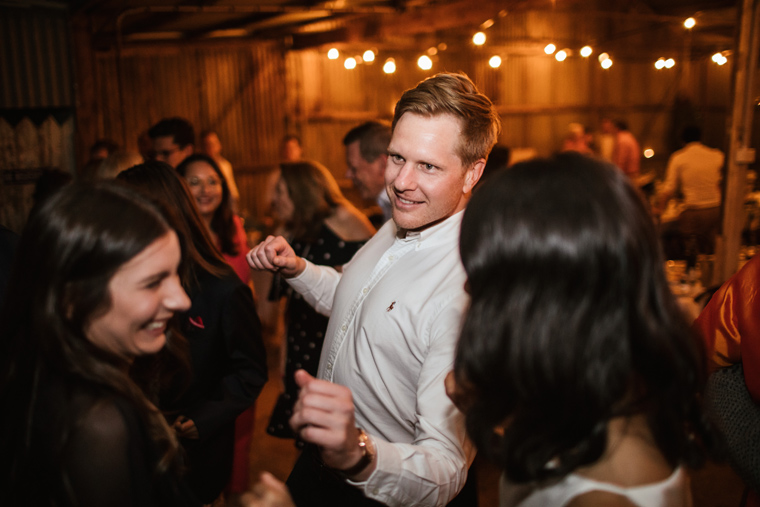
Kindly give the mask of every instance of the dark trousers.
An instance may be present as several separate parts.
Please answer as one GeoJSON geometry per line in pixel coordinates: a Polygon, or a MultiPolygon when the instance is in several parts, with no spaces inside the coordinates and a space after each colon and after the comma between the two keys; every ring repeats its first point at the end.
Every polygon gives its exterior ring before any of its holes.
{"type": "MultiPolygon", "coordinates": [[[[313,446],[307,446],[297,461],[287,481],[287,485],[297,507],[375,507],[384,505],[376,501],[365,497],[361,490],[347,482],[332,470],[322,464],[313,446]]],[[[477,479],[474,468],[470,468],[465,486],[458,495],[447,505],[451,507],[478,507],[477,479]]]]}

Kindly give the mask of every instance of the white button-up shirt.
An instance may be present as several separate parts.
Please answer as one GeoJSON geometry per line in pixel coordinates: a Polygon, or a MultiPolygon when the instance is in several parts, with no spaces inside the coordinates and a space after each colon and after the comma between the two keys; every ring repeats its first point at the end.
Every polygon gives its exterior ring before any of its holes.
{"type": "Polygon", "coordinates": [[[462,211],[428,229],[399,238],[393,221],[387,222],[344,268],[342,275],[333,269],[307,263],[307,269],[300,275],[287,281],[316,309],[330,317],[317,377],[349,387],[353,393],[356,423],[372,436],[377,452],[377,468],[365,483],[357,483],[367,496],[392,506],[446,506],[464,484],[475,451],[465,437],[464,418],[445,394],[444,378],[453,366],[455,348],[468,298],[464,290],[466,278],[458,250],[462,211]]]}

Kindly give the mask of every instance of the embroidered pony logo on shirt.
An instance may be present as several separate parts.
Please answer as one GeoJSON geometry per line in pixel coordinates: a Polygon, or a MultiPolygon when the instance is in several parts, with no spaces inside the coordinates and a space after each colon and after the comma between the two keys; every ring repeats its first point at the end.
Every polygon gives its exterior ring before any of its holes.
{"type": "Polygon", "coordinates": [[[386,311],[389,312],[393,309],[396,302],[397,301],[394,301],[387,307],[386,311]]]}

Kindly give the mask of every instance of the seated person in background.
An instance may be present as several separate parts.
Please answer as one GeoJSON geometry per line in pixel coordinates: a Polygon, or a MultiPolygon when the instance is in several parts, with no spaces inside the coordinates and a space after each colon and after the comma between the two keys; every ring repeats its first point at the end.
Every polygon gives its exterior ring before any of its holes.
{"type": "Polygon", "coordinates": [[[248,285],[251,279],[250,270],[245,258],[248,248],[247,237],[240,217],[233,213],[231,202],[231,194],[223,174],[213,158],[203,154],[195,154],[188,157],[176,168],[178,173],[184,177],[193,196],[199,212],[215,245],[219,249],[227,263],[232,267],[243,282],[248,285]]]}
{"type": "Polygon", "coordinates": [[[703,352],[669,291],[653,223],[641,198],[625,176],[611,165],[581,155],[569,154],[517,164],[494,178],[474,196],[463,217],[460,248],[471,299],[457,348],[454,372],[447,377],[447,391],[466,414],[466,429],[479,450],[503,468],[501,507],[632,505],[643,507],[687,507],[692,503],[685,466],[699,465],[709,439],[699,401],[704,379],[703,352]]]}
{"type": "MultiPolygon", "coordinates": [[[[312,262],[327,266],[341,266],[351,260],[354,255],[375,232],[368,219],[343,196],[336,181],[328,169],[317,162],[303,161],[294,163],[284,163],[280,165],[280,174],[272,201],[272,210],[284,227],[282,234],[291,239],[293,249],[296,254],[312,262]]],[[[284,438],[295,438],[294,434],[288,423],[299,390],[294,377],[296,370],[303,369],[312,375],[316,375],[328,321],[327,317],[316,312],[298,293],[293,291],[279,276],[275,276],[270,297],[277,299],[284,297],[288,299],[285,316],[287,349],[283,380],[285,389],[278,399],[271,416],[267,432],[272,435],[284,438]]]]}
{"type": "Polygon", "coordinates": [[[236,418],[254,404],[267,379],[266,355],[261,336],[261,329],[250,288],[241,281],[215,248],[183,178],[166,163],[152,161],[123,171],[118,178],[166,205],[176,213],[184,236],[191,239],[184,246],[183,266],[186,270],[181,280],[192,304],[189,310],[181,314],[181,330],[189,344],[192,379],[187,389],[180,391],[174,384],[159,382],[150,377],[152,391],[187,451],[189,464],[188,478],[190,485],[203,503],[211,503],[218,497],[230,479],[233,465],[236,418]]]}
{"type": "Polygon", "coordinates": [[[679,191],[683,196],[683,210],[678,217],[674,226],[676,232],[681,235],[684,241],[696,240],[696,248],[699,253],[713,253],[715,237],[718,233],[720,222],[721,188],[720,190],[721,172],[724,162],[724,154],[719,150],[708,147],[701,143],[702,133],[700,127],[688,126],[683,129],[681,138],[685,146],[671,155],[666,170],[666,175],[658,196],[660,212],[664,209],[667,201],[679,191]]]}
{"type": "Polygon", "coordinates": [[[303,157],[303,150],[300,138],[298,136],[290,134],[284,137],[281,144],[281,152],[280,157],[282,162],[293,162],[300,161],[303,157]]]}
{"type": "Polygon", "coordinates": [[[190,122],[182,118],[176,117],[162,119],[148,130],[148,134],[153,143],[153,147],[152,154],[156,160],[167,163],[175,169],[185,158],[194,153],[195,149],[195,130],[190,122]]]}
{"type": "Polygon", "coordinates": [[[135,359],[167,350],[172,355],[183,349],[184,340],[174,333],[176,322],[174,315],[190,308],[190,301],[179,281],[182,235],[166,212],[134,191],[115,185],[88,186],[73,184],[51,197],[31,216],[19,244],[17,261],[9,288],[13,295],[2,309],[3,338],[0,342],[0,399],[3,409],[0,425],[0,505],[101,507],[184,506],[201,505],[181,481],[182,460],[177,438],[160,413],[127,374],[135,359]]]}

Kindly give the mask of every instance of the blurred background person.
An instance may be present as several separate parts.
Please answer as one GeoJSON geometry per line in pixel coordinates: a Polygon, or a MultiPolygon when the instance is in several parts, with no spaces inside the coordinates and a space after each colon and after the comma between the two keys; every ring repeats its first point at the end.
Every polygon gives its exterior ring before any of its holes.
{"type": "Polygon", "coordinates": [[[615,138],[614,147],[612,155],[612,162],[625,174],[634,181],[640,175],[640,168],[641,150],[638,142],[629,129],[627,123],[623,120],[616,120],[613,124],[613,131],[615,138]]]}
{"type": "Polygon", "coordinates": [[[301,141],[299,137],[291,134],[284,137],[281,143],[280,157],[282,162],[293,162],[300,161],[303,157],[303,150],[301,141]]]}
{"type": "Polygon", "coordinates": [[[153,143],[152,155],[159,161],[167,163],[175,169],[185,158],[194,153],[195,149],[195,131],[192,125],[188,120],[179,117],[163,118],[148,130],[148,134],[153,143]]]}
{"type": "Polygon", "coordinates": [[[237,213],[239,209],[239,201],[240,197],[238,188],[235,181],[233,169],[229,161],[221,155],[222,149],[222,145],[216,132],[208,130],[201,133],[201,148],[202,152],[212,158],[221,172],[227,184],[230,194],[230,202],[232,211],[237,213]]]}
{"type": "MultiPolygon", "coordinates": [[[[272,201],[272,210],[282,225],[278,233],[288,237],[296,254],[318,264],[339,267],[349,261],[358,250],[375,232],[368,219],[343,196],[336,181],[328,169],[316,162],[303,161],[281,164],[277,183],[272,201]]],[[[286,315],[285,363],[283,371],[284,392],[279,396],[268,425],[267,432],[274,436],[285,438],[295,438],[288,422],[292,413],[292,408],[298,397],[298,388],[294,379],[295,370],[304,369],[314,376],[317,372],[328,318],[318,313],[296,292],[291,289],[279,276],[275,276],[270,294],[271,299],[287,298],[286,315]]]]}
{"type": "Polygon", "coordinates": [[[0,421],[0,505],[76,505],[81,507],[163,505],[189,506],[199,504],[181,480],[182,462],[177,438],[160,413],[127,374],[135,358],[157,353],[165,347],[174,353],[182,349],[182,342],[174,332],[176,314],[190,308],[190,301],[180,283],[181,239],[168,217],[154,203],[123,187],[70,185],[48,199],[30,219],[19,244],[19,253],[9,288],[13,294],[2,310],[4,327],[0,353],[0,397],[4,413],[0,421]]]}
{"type": "MultiPolygon", "coordinates": [[[[261,329],[250,288],[242,282],[221,256],[215,246],[183,178],[167,164],[155,160],[124,171],[117,177],[176,211],[184,235],[192,239],[188,244],[183,259],[189,273],[181,280],[192,304],[190,309],[181,315],[181,330],[189,342],[192,379],[186,390],[178,392],[173,385],[158,385],[160,405],[187,451],[189,464],[188,481],[201,502],[210,503],[217,499],[232,477],[234,451],[244,445],[249,450],[254,403],[267,379],[266,355],[261,337],[261,329]],[[236,419],[245,412],[240,438],[247,437],[247,442],[236,447],[236,419]]],[[[245,461],[235,461],[241,466],[248,465],[249,453],[245,451],[245,461]]]]}
{"type": "Polygon", "coordinates": [[[200,214],[214,243],[222,254],[226,262],[232,267],[243,282],[249,286],[251,280],[250,269],[245,258],[248,248],[247,237],[240,217],[233,212],[231,202],[231,194],[223,174],[213,158],[203,154],[194,154],[184,160],[177,168],[178,173],[185,178],[200,214]]]}
{"type": "Polygon", "coordinates": [[[138,153],[130,151],[117,150],[101,162],[96,171],[95,178],[99,180],[108,180],[115,179],[120,172],[127,169],[132,166],[140,164],[144,162],[143,157],[138,153]]]}
{"type": "Polygon", "coordinates": [[[364,200],[375,203],[379,207],[380,213],[367,213],[374,227],[379,228],[391,218],[391,203],[386,191],[385,180],[385,172],[387,160],[387,152],[391,137],[391,125],[384,122],[378,121],[368,121],[351,129],[344,137],[343,142],[345,149],[347,168],[346,176],[352,180],[354,186],[364,200]]]}
{"type": "Polygon", "coordinates": [[[460,248],[471,300],[457,349],[453,373],[447,377],[447,392],[465,413],[467,431],[480,452],[494,460],[504,470],[500,505],[520,507],[622,505],[684,507],[692,505],[686,466],[700,466],[713,441],[700,402],[704,379],[704,355],[668,288],[655,229],[642,198],[625,176],[610,165],[577,154],[561,154],[554,158],[521,163],[503,172],[473,196],[463,218],[460,248]]]}

